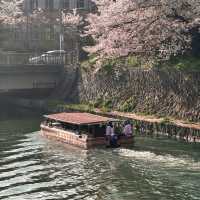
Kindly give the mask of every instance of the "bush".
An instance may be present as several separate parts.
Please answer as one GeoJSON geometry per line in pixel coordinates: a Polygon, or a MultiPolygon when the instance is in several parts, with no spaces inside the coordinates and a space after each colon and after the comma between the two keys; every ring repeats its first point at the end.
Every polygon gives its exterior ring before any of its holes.
{"type": "Polygon", "coordinates": [[[98,57],[94,54],[93,54],[89,56],[87,60],[82,61],[81,64],[80,63],[82,69],[86,71],[87,71],[95,67],[96,62],[98,61],[98,57]]]}
{"type": "Polygon", "coordinates": [[[200,58],[193,56],[188,55],[186,56],[179,56],[171,58],[170,60],[164,63],[159,66],[159,65],[156,67],[165,68],[173,68],[178,70],[191,71],[200,71],[200,58]]]}
{"type": "Polygon", "coordinates": [[[140,67],[141,65],[141,64],[138,58],[134,56],[128,56],[126,59],[126,66],[129,67],[140,67]]]}
{"type": "Polygon", "coordinates": [[[95,108],[99,108],[103,111],[107,112],[111,110],[113,108],[112,101],[111,99],[105,100],[102,99],[104,98],[99,98],[93,103],[95,104],[93,104],[95,108]]]}
{"type": "Polygon", "coordinates": [[[101,98],[97,98],[95,102],[94,103],[94,107],[99,108],[103,106],[103,99],[101,98]]]}
{"type": "Polygon", "coordinates": [[[107,100],[103,102],[103,107],[110,109],[112,109],[113,105],[112,104],[112,100],[107,100]]]}
{"type": "Polygon", "coordinates": [[[136,106],[136,104],[133,98],[131,98],[127,100],[120,106],[119,110],[123,112],[130,112],[134,110],[136,106]]]}
{"type": "Polygon", "coordinates": [[[99,109],[104,113],[110,112],[112,110],[104,106],[99,109]]]}
{"type": "Polygon", "coordinates": [[[84,112],[89,112],[93,111],[94,108],[92,104],[65,104],[64,107],[65,109],[77,111],[84,112]]]}
{"type": "Polygon", "coordinates": [[[89,56],[88,62],[92,65],[96,64],[96,63],[98,59],[98,57],[94,54],[93,54],[89,56]]]}
{"type": "Polygon", "coordinates": [[[117,61],[114,59],[105,59],[104,61],[103,59],[102,65],[102,69],[109,74],[110,74],[114,71],[113,70],[116,66],[117,65],[117,61]]]}

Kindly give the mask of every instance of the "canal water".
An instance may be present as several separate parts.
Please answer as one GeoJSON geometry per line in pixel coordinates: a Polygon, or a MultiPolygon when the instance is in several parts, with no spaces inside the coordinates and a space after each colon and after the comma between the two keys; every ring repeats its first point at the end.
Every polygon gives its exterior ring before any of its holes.
{"type": "Polygon", "coordinates": [[[200,146],[192,144],[190,145],[166,139],[160,139],[137,137],[135,147],[131,149],[120,148],[118,149],[96,149],[92,151],[79,150],[44,138],[38,132],[41,119],[41,114],[21,109],[1,105],[0,114],[0,199],[11,200],[63,200],[67,199],[74,200],[156,200],[200,200],[200,146]]]}

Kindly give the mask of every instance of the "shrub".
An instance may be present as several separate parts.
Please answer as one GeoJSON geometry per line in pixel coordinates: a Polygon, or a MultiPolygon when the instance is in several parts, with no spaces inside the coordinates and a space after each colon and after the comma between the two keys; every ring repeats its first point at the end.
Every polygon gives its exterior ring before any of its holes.
{"type": "Polygon", "coordinates": [[[113,70],[117,67],[123,67],[125,64],[125,58],[109,58],[111,59],[105,58],[107,59],[102,60],[102,69],[109,74],[113,72],[113,70]]]}
{"type": "Polygon", "coordinates": [[[134,56],[128,56],[126,59],[126,66],[129,67],[140,67],[141,64],[138,58],[134,56]]]}
{"type": "Polygon", "coordinates": [[[109,100],[104,101],[103,103],[103,107],[110,109],[112,109],[113,105],[112,104],[112,100],[109,99],[109,100]]]}
{"type": "Polygon", "coordinates": [[[107,60],[103,60],[102,65],[102,69],[109,74],[113,72],[113,69],[116,65],[116,63],[114,59],[105,59],[107,60]]]}
{"type": "Polygon", "coordinates": [[[133,98],[130,98],[124,102],[120,107],[119,110],[125,112],[130,112],[134,110],[136,106],[136,103],[135,103],[133,98]]]}
{"type": "Polygon", "coordinates": [[[94,103],[94,107],[98,108],[103,106],[103,99],[100,97],[99,99],[98,97],[94,103]]]}
{"type": "Polygon", "coordinates": [[[173,68],[178,70],[191,71],[199,71],[200,69],[200,58],[194,56],[188,55],[184,56],[179,56],[171,58],[170,60],[161,64],[155,67],[166,68],[173,68]]]}

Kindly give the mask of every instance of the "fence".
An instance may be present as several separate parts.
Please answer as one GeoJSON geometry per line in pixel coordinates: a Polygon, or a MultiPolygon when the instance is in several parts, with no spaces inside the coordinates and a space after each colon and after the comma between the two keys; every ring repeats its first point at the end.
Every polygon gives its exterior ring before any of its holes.
{"type": "Polygon", "coordinates": [[[50,64],[56,65],[65,64],[74,64],[78,62],[78,55],[77,51],[64,52],[52,51],[51,52],[43,53],[40,54],[36,53],[35,54],[31,53],[25,53],[7,52],[0,52],[0,64],[10,65],[11,64],[29,64],[33,65],[50,64]]]}

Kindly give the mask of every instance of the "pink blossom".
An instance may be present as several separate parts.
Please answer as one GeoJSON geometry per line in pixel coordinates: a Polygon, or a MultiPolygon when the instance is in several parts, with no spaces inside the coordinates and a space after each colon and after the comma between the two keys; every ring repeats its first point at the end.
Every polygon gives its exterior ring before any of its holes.
{"type": "Polygon", "coordinates": [[[136,0],[118,0],[114,1],[108,0],[94,0],[98,9],[98,13],[89,14],[87,21],[89,25],[86,27],[85,34],[90,36],[95,40],[95,45],[91,47],[84,47],[90,53],[96,53],[100,55],[100,57],[116,57],[125,56],[129,54],[145,54],[161,55],[161,57],[167,57],[181,53],[190,48],[191,43],[191,39],[190,35],[185,33],[188,27],[193,21],[200,26],[200,22],[196,19],[199,17],[196,11],[200,12],[200,6],[197,0],[192,0],[192,2],[188,0],[150,0],[146,1],[136,0]],[[187,3],[189,6],[187,9],[183,6],[187,3]]]}

